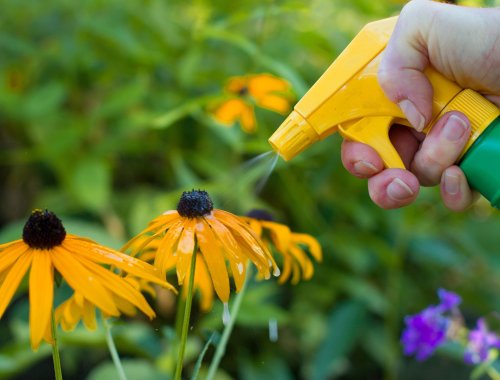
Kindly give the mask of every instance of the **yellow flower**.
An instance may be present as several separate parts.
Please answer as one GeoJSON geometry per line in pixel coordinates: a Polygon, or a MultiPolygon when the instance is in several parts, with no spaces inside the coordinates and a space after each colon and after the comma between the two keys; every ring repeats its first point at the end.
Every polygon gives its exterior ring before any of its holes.
{"type": "Polygon", "coordinates": [[[279,283],[284,283],[292,276],[291,283],[296,284],[302,279],[307,280],[311,278],[314,272],[313,264],[306,252],[305,247],[315,260],[319,262],[322,260],[322,252],[321,247],[317,240],[310,235],[302,233],[295,233],[290,230],[288,226],[272,221],[270,215],[266,211],[258,210],[252,210],[245,219],[258,236],[271,248],[271,244],[276,248],[276,252],[282,256],[283,265],[279,283]]]}
{"type": "Polygon", "coordinates": [[[238,120],[242,128],[249,133],[255,131],[256,127],[256,123],[253,103],[260,107],[282,114],[288,112],[290,108],[290,100],[286,93],[290,91],[290,86],[288,82],[280,78],[267,74],[252,75],[236,77],[230,79],[224,89],[228,94],[228,99],[217,106],[213,112],[213,117],[219,122],[224,125],[231,126],[238,120]]]}
{"type": "MultiPolygon", "coordinates": [[[[194,281],[193,288],[199,291],[200,295],[200,307],[202,311],[207,312],[212,308],[214,296],[214,291],[209,271],[201,253],[197,253],[195,268],[194,281]]],[[[153,262],[161,240],[159,239],[153,239],[142,252],[138,253],[138,258],[144,261],[152,263],[153,262]]],[[[169,259],[165,263],[165,271],[168,272],[175,270],[177,262],[177,256],[171,255],[169,259]]],[[[187,295],[187,287],[183,287],[182,295],[185,299],[187,295]]],[[[190,273],[188,270],[184,281],[189,282],[189,277],[190,273]]]]}
{"type": "MultiPolygon", "coordinates": [[[[159,271],[150,265],[139,260],[98,244],[90,240],[66,233],[61,221],[50,211],[35,210],[24,226],[22,239],[0,245],[0,318],[2,317],[9,303],[29,268],[31,268],[29,276],[30,328],[31,347],[36,350],[42,339],[50,342],[50,323],[53,306],[54,270],[58,271],[66,281],[77,293],[110,316],[119,316],[121,307],[118,300],[123,299],[138,308],[151,318],[155,314],[140,292],[121,276],[107,269],[100,264],[110,265],[134,276],[175,289],[159,278],[159,271]]],[[[91,326],[91,321],[87,319],[91,326]]]]}
{"type": "Polygon", "coordinates": [[[225,303],[229,301],[230,289],[229,274],[226,265],[226,260],[228,262],[237,292],[241,289],[246,275],[246,265],[248,260],[252,261],[256,266],[260,275],[268,279],[272,273],[279,276],[279,270],[270,253],[246,223],[238,217],[225,211],[213,208],[212,202],[206,191],[195,190],[183,193],[176,210],[168,211],[151,222],[148,227],[124,246],[122,250],[130,249],[133,256],[151,247],[157,247],[154,258],[154,264],[165,275],[167,271],[175,265],[178,281],[181,286],[189,274],[193,250],[197,252],[198,278],[199,287],[203,290],[213,287],[218,297],[225,303]],[[208,275],[202,274],[205,265],[208,275]]]}
{"type": "MultiPolygon", "coordinates": [[[[55,311],[55,317],[56,323],[60,324],[64,331],[72,331],[81,319],[88,330],[95,330],[97,326],[96,319],[96,306],[76,291],[70,298],[57,307],[55,311]]],[[[115,294],[111,294],[114,302],[120,313],[133,317],[136,313],[136,306],[129,300],[115,294]]],[[[145,291],[155,298],[156,294],[154,289],[148,281],[128,275],[123,279],[138,291],[145,291]]],[[[143,312],[150,317],[155,316],[148,310],[143,312]]],[[[129,294],[136,297],[136,294],[129,294]]],[[[104,316],[109,318],[109,315],[104,316]]]]}

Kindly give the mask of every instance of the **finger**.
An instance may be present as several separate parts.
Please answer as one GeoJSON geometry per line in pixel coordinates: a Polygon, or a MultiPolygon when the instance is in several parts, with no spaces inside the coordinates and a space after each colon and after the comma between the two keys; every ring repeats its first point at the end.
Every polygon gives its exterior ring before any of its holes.
{"type": "Polygon", "coordinates": [[[409,171],[401,169],[387,169],[371,177],[368,181],[368,186],[369,194],[374,203],[380,207],[386,209],[392,209],[405,206],[413,202],[417,197],[419,190],[419,183],[417,178],[409,171]]]}
{"type": "Polygon", "coordinates": [[[432,110],[432,101],[433,89],[429,81],[423,72],[429,63],[428,55],[425,40],[427,34],[426,30],[431,26],[432,14],[435,8],[431,2],[411,1],[403,8],[395,28],[382,57],[378,72],[378,80],[387,97],[392,101],[398,104],[408,120],[417,131],[422,131],[427,123],[431,120],[432,110]]]}
{"type": "Polygon", "coordinates": [[[454,111],[446,114],[435,124],[423,142],[419,150],[415,155],[411,168],[412,172],[416,175],[422,185],[427,186],[437,185],[440,181],[444,170],[456,162],[466,144],[471,132],[470,123],[466,116],[459,112],[454,111]]]}
{"type": "Polygon", "coordinates": [[[343,165],[350,173],[359,178],[368,178],[383,170],[384,166],[382,160],[375,150],[368,145],[362,143],[344,140],[342,144],[341,153],[341,157],[343,165]]]}
{"type": "Polygon", "coordinates": [[[420,147],[421,142],[425,136],[425,134],[417,132],[413,129],[403,126],[396,125],[391,128],[389,132],[390,139],[394,147],[399,154],[406,168],[409,168],[412,161],[416,153],[420,147]]]}
{"type": "Polygon", "coordinates": [[[451,166],[444,171],[441,180],[441,194],[443,201],[447,208],[454,211],[461,211],[469,207],[473,201],[473,194],[468,184],[465,176],[462,170],[457,166],[451,166]]]}

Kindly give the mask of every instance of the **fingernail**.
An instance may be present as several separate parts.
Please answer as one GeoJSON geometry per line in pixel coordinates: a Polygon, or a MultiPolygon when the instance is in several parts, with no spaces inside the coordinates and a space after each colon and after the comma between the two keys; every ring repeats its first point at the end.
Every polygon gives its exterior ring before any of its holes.
{"type": "Polygon", "coordinates": [[[389,197],[395,200],[404,200],[409,198],[415,194],[408,185],[404,183],[401,179],[395,178],[387,187],[387,193],[389,197]]]}
{"type": "Polygon", "coordinates": [[[419,112],[414,104],[410,100],[406,99],[399,102],[398,104],[401,109],[410,123],[416,130],[420,132],[424,129],[425,125],[425,119],[423,115],[419,112]]]}
{"type": "Polygon", "coordinates": [[[460,140],[468,129],[468,125],[464,120],[459,117],[455,115],[451,115],[446,122],[443,132],[444,136],[448,141],[453,142],[460,140]]]}
{"type": "Polygon", "coordinates": [[[372,175],[378,172],[377,168],[372,164],[366,161],[361,160],[356,162],[353,166],[356,173],[360,175],[372,175]]]}
{"type": "Polygon", "coordinates": [[[445,173],[444,176],[444,188],[445,192],[451,195],[455,195],[459,192],[460,184],[460,180],[458,176],[447,173],[445,173]]]}

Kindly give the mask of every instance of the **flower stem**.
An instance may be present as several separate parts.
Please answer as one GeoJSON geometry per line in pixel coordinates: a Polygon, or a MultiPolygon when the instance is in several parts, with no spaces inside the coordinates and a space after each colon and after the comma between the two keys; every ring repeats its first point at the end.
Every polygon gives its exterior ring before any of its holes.
{"type": "Polygon", "coordinates": [[[118,374],[119,380],[127,380],[127,378],[121,362],[111,333],[111,325],[107,321],[105,317],[101,315],[103,324],[106,332],[106,340],[110,354],[118,374]]]}
{"type": "Polygon", "coordinates": [[[55,377],[56,380],[63,380],[60,358],[58,345],[56,325],[55,321],[54,312],[52,312],[51,317],[51,321],[52,337],[53,341],[52,348],[53,363],[54,367],[55,377]]]}
{"type": "Polygon", "coordinates": [[[193,294],[194,278],[195,273],[196,257],[198,248],[196,242],[192,254],[188,286],[183,319],[180,344],[178,356],[176,369],[174,379],[176,380],[180,380],[182,372],[183,366],[183,361],[186,345],[190,319],[191,310],[193,294]]]}
{"type": "Polygon", "coordinates": [[[222,358],[224,356],[227,344],[235,323],[247,285],[248,280],[250,276],[251,266],[247,266],[247,272],[246,277],[241,289],[236,296],[230,312],[231,317],[230,317],[229,321],[225,326],[223,333],[219,342],[213,359],[210,365],[208,373],[205,380],[212,380],[214,377],[219,365],[222,358]]]}

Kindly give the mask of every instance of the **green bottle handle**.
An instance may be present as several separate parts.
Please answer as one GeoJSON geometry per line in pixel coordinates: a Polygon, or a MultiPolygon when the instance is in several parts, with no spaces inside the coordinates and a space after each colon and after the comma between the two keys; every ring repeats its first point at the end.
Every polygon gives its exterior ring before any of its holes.
{"type": "Polygon", "coordinates": [[[497,117],[483,132],[468,150],[462,159],[459,165],[464,172],[470,186],[481,193],[484,197],[488,199],[493,207],[500,209],[500,117],[497,117]]]}

